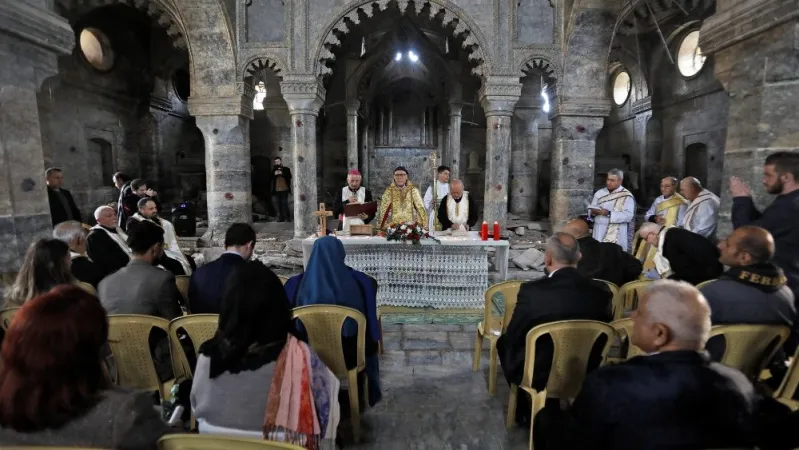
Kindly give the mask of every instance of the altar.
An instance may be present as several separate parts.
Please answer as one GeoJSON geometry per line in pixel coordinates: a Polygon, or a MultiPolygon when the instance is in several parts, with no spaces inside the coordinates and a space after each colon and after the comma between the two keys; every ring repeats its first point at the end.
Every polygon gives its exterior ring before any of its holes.
{"type": "MultiPolygon", "coordinates": [[[[484,305],[484,294],[488,286],[488,248],[496,248],[496,262],[501,281],[507,279],[509,242],[505,240],[495,240],[482,241],[477,232],[469,232],[466,237],[437,236],[433,239],[421,241],[420,245],[387,240],[382,237],[356,236],[338,236],[347,251],[346,264],[375,278],[379,285],[377,300],[378,306],[424,307],[439,309],[482,309],[484,305]]],[[[306,267],[316,237],[311,237],[303,240],[303,259],[306,267]]]]}

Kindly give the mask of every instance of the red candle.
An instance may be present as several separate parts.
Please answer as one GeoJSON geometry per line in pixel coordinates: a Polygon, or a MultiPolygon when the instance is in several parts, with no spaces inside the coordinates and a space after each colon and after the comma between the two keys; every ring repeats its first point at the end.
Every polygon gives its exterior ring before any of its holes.
{"type": "Polygon", "coordinates": [[[481,240],[486,241],[488,238],[488,226],[486,221],[485,220],[482,224],[481,231],[481,240]]]}
{"type": "Polygon", "coordinates": [[[501,235],[500,231],[500,227],[498,223],[498,222],[495,221],[493,226],[494,240],[496,241],[500,240],[501,235]]]}

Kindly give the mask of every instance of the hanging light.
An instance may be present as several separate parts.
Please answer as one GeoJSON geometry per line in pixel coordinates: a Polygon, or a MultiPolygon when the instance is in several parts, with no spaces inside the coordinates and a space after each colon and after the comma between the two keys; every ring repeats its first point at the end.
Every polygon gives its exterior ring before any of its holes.
{"type": "Polygon", "coordinates": [[[401,61],[402,57],[402,53],[401,52],[397,52],[395,55],[394,60],[397,61],[401,61]]]}
{"type": "Polygon", "coordinates": [[[409,50],[407,56],[408,54],[408,58],[413,62],[417,62],[419,59],[418,55],[413,51],[411,50],[409,50]]]}

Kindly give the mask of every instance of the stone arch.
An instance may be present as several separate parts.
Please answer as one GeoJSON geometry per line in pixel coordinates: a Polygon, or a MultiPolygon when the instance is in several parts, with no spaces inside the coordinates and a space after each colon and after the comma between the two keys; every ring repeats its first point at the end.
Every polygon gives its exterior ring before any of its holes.
{"type": "Polygon", "coordinates": [[[548,85],[551,88],[557,85],[557,83],[561,76],[560,67],[552,62],[548,57],[538,56],[532,56],[526,60],[519,66],[520,76],[523,77],[528,75],[532,71],[537,71],[541,73],[544,79],[544,83],[548,85]]]}
{"type": "Polygon", "coordinates": [[[262,74],[263,71],[270,70],[276,74],[280,78],[287,73],[286,66],[282,59],[274,55],[267,54],[251,57],[241,66],[241,77],[245,82],[262,74]]]}
{"type": "Polygon", "coordinates": [[[487,52],[490,52],[489,42],[476,24],[461,8],[446,0],[355,0],[340,8],[332,16],[336,18],[326,25],[320,41],[314,46],[314,74],[322,77],[333,72],[326,64],[335,60],[335,56],[331,49],[342,44],[335,33],[344,34],[349,33],[351,25],[358,25],[361,19],[360,14],[370,18],[374,16],[376,6],[378,12],[385,11],[390,4],[396,4],[402,14],[406,14],[411,3],[413,4],[416,14],[421,14],[425,9],[431,19],[438,17],[444,27],[455,24],[451,34],[455,37],[463,37],[462,47],[467,50],[469,60],[476,62],[477,66],[471,72],[482,77],[490,72],[491,62],[487,52]]]}

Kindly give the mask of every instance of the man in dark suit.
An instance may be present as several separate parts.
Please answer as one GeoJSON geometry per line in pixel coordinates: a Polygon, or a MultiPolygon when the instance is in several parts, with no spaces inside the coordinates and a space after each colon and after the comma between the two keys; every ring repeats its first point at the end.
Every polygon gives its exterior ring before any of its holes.
{"type": "Polygon", "coordinates": [[[47,169],[45,173],[51,217],[53,226],[69,220],[74,220],[78,222],[82,222],[81,215],[70,192],[66,189],[62,189],[63,179],[62,169],[53,167],[47,169]]]}
{"type": "MultiPolygon", "coordinates": [[[[520,384],[524,371],[527,333],[534,327],[552,322],[564,320],[589,320],[610,321],[611,292],[604,284],[599,285],[580,274],[576,268],[581,256],[577,240],[569,234],[558,232],[548,239],[546,248],[545,261],[548,277],[522,284],[517,299],[517,303],[506,333],[501,336],[497,343],[498,355],[506,378],[509,383],[520,384]]],[[[538,389],[542,389],[546,383],[551,365],[553,346],[552,340],[547,335],[536,342],[536,352],[535,371],[533,375],[533,386],[538,389]]],[[[520,395],[516,419],[522,423],[529,421],[530,410],[526,395],[520,395]]]]}
{"type": "Polygon", "coordinates": [[[577,265],[577,269],[583,276],[608,281],[620,286],[628,282],[634,281],[640,277],[643,265],[638,259],[626,252],[617,244],[606,242],[599,242],[591,236],[587,222],[580,218],[576,218],[568,222],[563,230],[577,239],[582,257],[577,265]]]}
{"type": "Polygon", "coordinates": [[[648,222],[643,224],[639,230],[640,237],[658,249],[654,259],[656,268],[647,273],[649,279],[665,278],[685,281],[695,285],[705,281],[718,278],[723,273],[723,266],[718,260],[720,251],[706,237],[678,227],[664,227],[658,224],[648,222]]]}
{"type": "Polygon", "coordinates": [[[234,270],[251,258],[256,240],[256,233],[250,225],[243,223],[234,223],[227,231],[225,237],[225,252],[216,260],[206,264],[196,270],[191,277],[188,294],[190,311],[195,314],[204,313],[219,314],[222,300],[228,279],[234,270]]]}
{"type": "Polygon", "coordinates": [[[80,281],[88,283],[96,288],[104,276],[104,272],[87,256],[87,232],[81,223],[74,221],[67,221],[59,224],[54,228],[53,237],[69,245],[71,261],[71,273],[80,281]]]}
{"type": "Polygon", "coordinates": [[[131,251],[127,244],[128,236],[117,226],[118,220],[116,211],[109,206],[104,205],[96,208],[94,216],[98,224],[92,227],[87,239],[87,252],[90,259],[96,263],[105,277],[126,266],[130,260],[131,251]]]}

